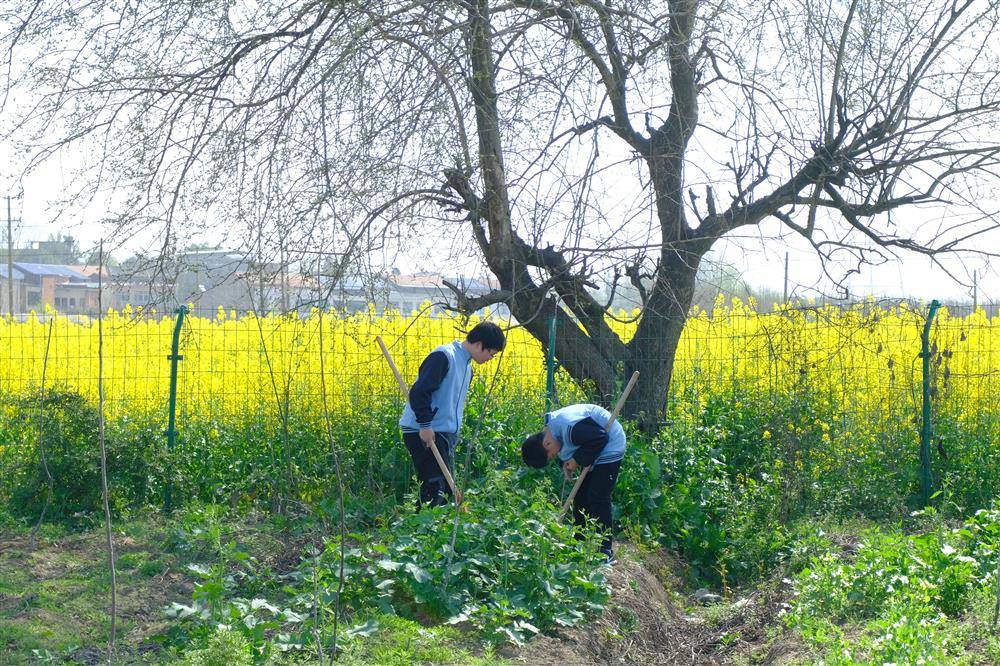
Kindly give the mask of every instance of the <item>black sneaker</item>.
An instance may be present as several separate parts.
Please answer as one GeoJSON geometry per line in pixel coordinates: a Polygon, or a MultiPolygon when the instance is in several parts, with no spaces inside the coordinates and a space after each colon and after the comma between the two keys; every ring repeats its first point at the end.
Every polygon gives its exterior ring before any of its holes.
{"type": "Polygon", "coordinates": [[[605,549],[601,549],[600,551],[605,557],[605,563],[612,566],[616,561],[616,557],[613,550],[610,548],[605,549]]]}

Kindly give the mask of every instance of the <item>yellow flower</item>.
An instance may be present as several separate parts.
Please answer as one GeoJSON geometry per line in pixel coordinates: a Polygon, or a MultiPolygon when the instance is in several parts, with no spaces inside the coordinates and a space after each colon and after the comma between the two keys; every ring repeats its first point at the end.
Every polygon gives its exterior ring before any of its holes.
{"type": "MultiPolygon", "coordinates": [[[[926,310],[905,305],[873,315],[871,307],[795,309],[759,314],[742,301],[720,298],[711,314],[699,309],[687,322],[677,350],[671,390],[694,414],[719,397],[736,407],[806,399],[811,408],[779,429],[802,434],[804,426],[822,433],[832,461],[842,457],[848,444],[877,452],[879,426],[889,416],[908,409],[912,396],[920,394],[920,371],[912,367],[926,310]]],[[[343,314],[313,312],[302,317],[250,316],[222,310],[186,317],[180,341],[177,396],[179,429],[196,414],[209,415],[220,425],[209,436],[248,419],[277,419],[275,389],[292,397],[296,409],[321,428],[324,398],[337,418],[348,419],[364,414],[374,398],[400,400],[395,380],[373,339],[383,336],[406,382],[413,382],[420,362],[434,346],[460,337],[475,321],[446,316],[413,318],[396,312],[343,314]],[[324,397],[320,358],[325,375],[324,397]]],[[[0,384],[6,393],[29,395],[40,385],[50,316],[55,318],[46,371],[46,386],[62,386],[97,403],[98,335],[97,319],[49,314],[16,319],[0,318],[0,384]]],[[[104,388],[108,418],[151,416],[162,419],[170,384],[170,348],[175,316],[134,318],[128,309],[104,317],[104,388]]],[[[1000,348],[1000,317],[989,318],[982,309],[962,319],[940,310],[933,329],[938,349],[949,353],[941,363],[935,409],[956,419],[960,427],[1000,413],[1000,373],[994,372],[995,356],[983,351],[1000,348]]],[[[545,348],[520,326],[509,331],[509,344],[502,360],[474,370],[487,379],[499,368],[498,394],[508,387],[542,396],[545,389],[545,348]]],[[[636,334],[635,313],[619,313],[607,320],[610,328],[626,342],[636,334]]],[[[586,400],[586,395],[562,371],[557,377],[561,402],[586,400]]],[[[771,440],[774,432],[766,430],[761,438],[771,440]]]]}

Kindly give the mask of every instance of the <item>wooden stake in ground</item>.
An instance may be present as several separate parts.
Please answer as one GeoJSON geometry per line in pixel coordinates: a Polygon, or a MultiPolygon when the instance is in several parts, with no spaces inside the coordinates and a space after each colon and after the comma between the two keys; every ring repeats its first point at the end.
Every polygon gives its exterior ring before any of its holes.
{"type": "Polygon", "coordinates": [[[47,458],[44,445],[44,408],[46,375],[55,316],[51,315],[49,322],[47,340],[45,349],[39,393],[38,436],[38,445],[42,466],[47,478],[47,492],[46,499],[39,517],[38,521],[29,536],[29,549],[35,549],[37,535],[43,522],[54,492],[54,481],[47,464],[47,458]]]}
{"type": "MultiPolygon", "coordinates": [[[[605,431],[609,433],[616,420],[628,396],[632,390],[640,375],[639,371],[635,371],[628,382],[612,412],[609,420],[605,427],[605,431]]],[[[564,516],[574,499],[582,484],[584,479],[592,466],[589,465],[582,469],[575,483],[560,512],[560,519],[564,516]]]]}
{"type": "Polygon", "coordinates": [[[996,581],[996,602],[992,622],[992,630],[995,634],[997,630],[998,620],[1000,620],[1000,549],[998,549],[997,558],[996,581]]]}
{"type": "MultiPolygon", "coordinates": [[[[462,500],[461,492],[457,488],[451,473],[444,461],[435,443],[431,442],[429,447],[441,471],[453,493],[456,504],[461,504],[462,500]]],[[[399,389],[403,395],[404,399],[408,399],[409,390],[400,372],[394,362],[387,347],[379,335],[375,337],[396,379],[399,389]]]]}
{"type": "Polygon", "coordinates": [[[101,467],[102,495],[106,529],[106,539],[108,552],[111,581],[111,622],[108,646],[108,664],[113,663],[116,638],[117,590],[114,545],[113,541],[107,477],[107,459],[105,441],[104,390],[103,377],[103,270],[104,266],[103,243],[103,238],[99,246],[98,279],[98,387],[99,409],[98,421],[101,467]]]}
{"type": "MultiPolygon", "coordinates": [[[[325,370],[323,332],[323,314],[327,305],[324,301],[323,306],[319,311],[319,320],[320,374],[324,419],[328,440],[330,444],[338,486],[338,503],[340,534],[338,584],[334,614],[333,633],[334,637],[333,646],[333,659],[337,660],[339,647],[337,642],[339,619],[345,582],[345,568],[347,533],[345,505],[344,499],[345,487],[339,454],[333,434],[332,423],[325,377],[325,370]]],[[[323,660],[322,645],[318,645],[321,664],[323,660]]]]}

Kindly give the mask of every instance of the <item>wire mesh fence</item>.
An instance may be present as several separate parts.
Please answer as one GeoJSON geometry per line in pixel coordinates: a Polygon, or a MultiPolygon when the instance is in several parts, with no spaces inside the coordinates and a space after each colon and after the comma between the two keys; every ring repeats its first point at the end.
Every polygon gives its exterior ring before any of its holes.
{"type": "MultiPolygon", "coordinates": [[[[103,410],[124,461],[138,449],[158,482],[142,489],[143,501],[154,501],[177,482],[185,495],[222,496],[232,501],[277,493],[305,500],[322,496],[329,481],[332,445],[344,448],[358,491],[397,495],[409,482],[408,458],[395,441],[395,421],[402,400],[374,337],[382,336],[407,381],[413,381],[422,358],[436,346],[459,338],[476,321],[444,316],[405,317],[395,313],[256,315],[252,312],[192,310],[180,325],[176,355],[172,350],[178,313],[124,311],[99,318],[95,314],[64,316],[52,312],[0,322],[1,462],[33,460],[39,438],[60,439],[52,429],[60,406],[42,395],[73,395],[92,408],[98,401],[99,355],[103,362],[103,410]],[[174,409],[177,452],[167,450],[170,413],[174,409]],[[176,408],[171,408],[171,367],[176,366],[176,408]]],[[[740,427],[779,450],[792,471],[813,484],[833,469],[847,487],[852,476],[883,470],[893,483],[912,483],[927,403],[933,425],[922,446],[935,450],[934,488],[981,479],[984,502],[993,478],[981,469],[995,462],[994,444],[1000,428],[1000,317],[995,306],[948,305],[938,310],[930,324],[927,372],[923,369],[922,335],[930,310],[922,304],[868,302],[847,307],[788,304],[766,314],[738,301],[691,315],[678,349],[669,396],[668,416],[707,423],[723,407],[759,414],[752,423],[711,423],[740,446],[752,451],[757,443],[738,439],[740,427]]],[[[515,326],[502,358],[478,369],[466,421],[483,420],[488,387],[494,383],[489,410],[491,436],[505,438],[507,446],[536,425],[548,399],[556,404],[586,398],[587,392],[562,371],[553,372],[555,386],[546,386],[547,364],[558,363],[537,340],[515,326]]],[[[630,339],[635,327],[625,318],[612,324],[624,339],[630,339]]],[[[800,500],[838,489],[802,488],[800,500]]],[[[855,503],[878,502],[874,498],[855,498],[855,503]]]]}
{"type": "MultiPolygon", "coordinates": [[[[339,413],[353,413],[369,400],[396,396],[397,388],[374,339],[383,336],[405,377],[414,378],[420,362],[433,347],[459,338],[477,321],[445,316],[406,317],[398,315],[315,313],[308,316],[255,315],[251,312],[191,310],[179,332],[178,405],[182,413],[224,417],[252,410],[273,410],[280,395],[286,391],[308,404],[321,398],[319,364],[322,325],[330,407],[339,413]]],[[[851,412],[866,402],[883,411],[901,403],[916,410],[921,332],[927,317],[927,307],[906,305],[887,308],[864,305],[848,308],[787,306],[762,315],[738,302],[728,307],[695,314],[689,321],[678,349],[671,389],[673,396],[709,396],[723,387],[751,386],[771,395],[784,392],[808,379],[851,412]]],[[[20,321],[0,320],[0,391],[10,396],[38,390],[45,367],[47,384],[65,387],[96,400],[98,372],[97,314],[65,316],[47,312],[20,321]]],[[[125,313],[106,314],[103,323],[104,388],[108,417],[113,418],[126,411],[153,412],[166,410],[176,313],[125,313]]],[[[942,309],[932,323],[935,378],[940,384],[941,400],[982,406],[997,387],[998,317],[953,304],[942,309]]],[[[520,328],[513,328],[498,372],[506,388],[526,392],[545,391],[546,348],[520,328]]],[[[629,324],[614,325],[625,340],[632,339],[629,324]]]]}

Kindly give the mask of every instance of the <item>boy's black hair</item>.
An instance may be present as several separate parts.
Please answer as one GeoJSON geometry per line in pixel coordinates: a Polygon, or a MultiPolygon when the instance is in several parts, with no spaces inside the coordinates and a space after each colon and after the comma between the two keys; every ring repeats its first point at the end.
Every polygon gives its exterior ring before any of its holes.
{"type": "Polygon", "coordinates": [[[498,352],[503,350],[506,342],[505,336],[502,330],[497,324],[487,321],[479,323],[467,333],[466,340],[471,343],[482,342],[483,348],[494,350],[498,352]]]}
{"type": "Polygon", "coordinates": [[[543,446],[544,432],[538,432],[527,437],[522,444],[522,457],[525,464],[535,468],[544,468],[548,462],[548,456],[546,451],[543,446]]]}

